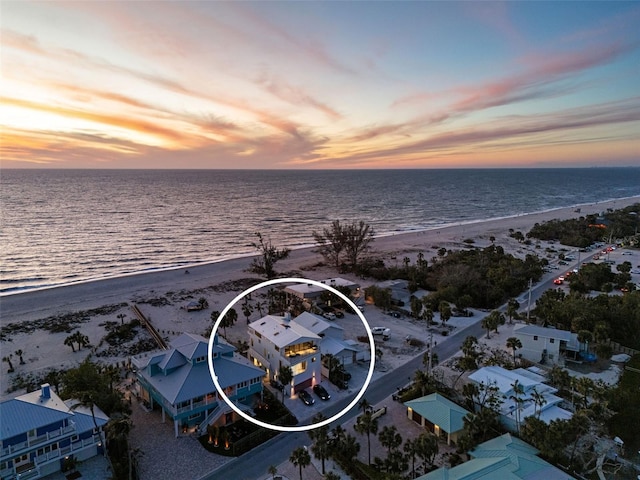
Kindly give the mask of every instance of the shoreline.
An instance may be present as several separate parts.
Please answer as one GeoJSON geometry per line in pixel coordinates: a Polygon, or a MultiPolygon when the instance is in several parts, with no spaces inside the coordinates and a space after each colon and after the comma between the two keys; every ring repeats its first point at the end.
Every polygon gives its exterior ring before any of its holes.
{"type": "MultiPolygon", "coordinates": [[[[95,308],[111,303],[131,302],[143,296],[160,295],[170,291],[197,292],[222,283],[251,277],[259,281],[260,277],[246,271],[255,255],[253,254],[191,266],[149,271],[42,288],[25,290],[0,296],[0,326],[46,316],[47,311],[62,312],[95,308]],[[190,273],[185,276],[186,268],[190,273]]],[[[400,254],[416,254],[421,250],[428,258],[435,245],[462,248],[464,238],[476,238],[475,246],[482,247],[489,244],[489,236],[499,236],[507,251],[521,250],[522,246],[508,237],[509,229],[526,231],[536,223],[557,219],[573,218],[599,212],[613,207],[620,208],[640,202],[640,196],[602,202],[572,206],[496,219],[459,223],[430,229],[379,236],[372,244],[372,253],[388,262],[400,254]],[[580,206],[581,212],[574,212],[580,206]]],[[[279,262],[276,269],[282,273],[295,271],[316,280],[338,275],[330,266],[316,267],[324,259],[311,247],[303,247],[292,250],[288,258],[279,262]]]]}
{"type": "MultiPolygon", "coordinates": [[[[5,298],[60,288],[67,288],[94,283],[162,273],[181,270],[187,270],[201,267],[212,266],[226,262],[238,261],[244,259],[252,259],[258,255],[255,253],[239,253],[224,256],[220,258],[193,263],[185,263],[180,265],[151,267],[145,270],[77,280],[77,281],[32,287],[17,287],[0,291],[0,302],[5,298]]],[[[375,240],[384,240],[390,238],[396,238],[404,235],[425,234],[437,231],[447,231],[452,228],[489,224],[535,216],[552,214],[556,212],[563,212],[569,209],[573,210],[577,208],[592,207],[613,204],[614,208],[616,202],[624,202],[626,206],[640,201],[640,196],[613,198],[591,203],[574,204],[562,207],[557,207],[531,212],[525,212],[511,215],[439,224],[427,227],[407,230],[399,230],[376,235],[375,240]]],[[[303,244],[295,246],[290,246],[291,253],[298,251],[312,250],[316,244],[303,244]]],[[[574,212],[581,216],[596,212],[574,212]]],[[[533,226],[533,222],[529,227],[533,226]]]]}

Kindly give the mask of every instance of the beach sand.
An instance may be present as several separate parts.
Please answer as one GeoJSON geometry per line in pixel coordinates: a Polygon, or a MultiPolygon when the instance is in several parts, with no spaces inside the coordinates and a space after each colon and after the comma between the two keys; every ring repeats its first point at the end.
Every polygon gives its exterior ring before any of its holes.
{"type": "MultiPolygon", "coordinates": [[[[203,333],[211,323],[211,311],[222,309],[243,289],[228,283],[245,279],[247,286],[263,280],[247,271],[252,258],[237,258],[189,268],[189,275],[184,269],[160,271],[0,296],[0,323],[4,327],[10,324],[25,324],[56,315],[95,309],[110,305],[138,303],[162,335],[170,339],[182,332],[203,333]],[[209,309],[198,312],[188,312],[183,308],[190,301],[196,301],[201,297],[208,299],[209,309]]],[[[491,236],[495,237],[495,244],[522,258],[528,253],[544,252],[544,245],[537,249],[519,243],[508,235],[510,229],[526,233],[534,224],[554,219],[566,219],[623,207],[640,201],[639,197],[581,206],[578,214],[573,207],[520,216],[376,238],[372,245],[374,254],[384,259],[387,264],[401,263],[405,255],[414,261],[420,251],[429,259],[436,255],[437,248],[457,249],[465,246],[464,239],[474,239],[473,246],[482,247],[489,245],[491,236]]],[[[12,353],[15,373],[6,375],[7,364],[2,362],[3,373],[0,377],[0,398],[4,399],[21,394],[24,390],[7,393],[15,376],[43,372],[51,368],[66,368],[76,365],[90,353],[88,348],[75,353],[63,344],[68,332],[52,333],[39,327],[27,332],[10,334],[0,343],[3,357],[12,353]],[[20,365],[15,350],[23,350],[24,365],[20,365]]],[[[276,264],[278,271],[288,275],[318,280],[338,276],[334,269],[319,265],[323,260],[311,247],[292,251],[289,258],[276,264]]],[[[125,321],[134,318],[129,306],[115,308],[107,315],[90,315],[78,327],[95,347],[105,334],[104,321],[119,322],[118,314],[126,315],[125,321]]],[[[238,307],[239,320],[228,336],[241,338],[246,323],[238,307]]],[[[107,363],[124,360],[129,356],[114,349],[113,355],[96,358],[107,363]]],[[[388,356],[384,359],[388,370],[405,358],[388,356]]],[[[359,282],[363,287],[373,283],[372,279],[358,279],[349,275],[339,275],[359,282]]],[[[140,329],[139,337],[143,338],[148,334],[140,329]]],[[[252,321],[258,318],[258,312],[253,312],[252,321]]],[[[102,345],[97,351],[106,349],[107,345],[102,345]]]]}

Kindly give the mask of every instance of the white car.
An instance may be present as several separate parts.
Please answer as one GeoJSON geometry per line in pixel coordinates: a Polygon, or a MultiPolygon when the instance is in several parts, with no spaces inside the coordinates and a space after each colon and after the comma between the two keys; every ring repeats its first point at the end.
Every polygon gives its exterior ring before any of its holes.
{"type": "Polygon", "coordinates": [[[390,334],[390,329],[386,327],[372,327],[371,330],[373,335],[382,335],[388,337],[390,334]]]}
{"type": "Polygon", "coordinates": [[[329,320],[336,320],[336,315],[332,312],[325,312],[324,314],[323,312],[323,317],[329,320]]]}

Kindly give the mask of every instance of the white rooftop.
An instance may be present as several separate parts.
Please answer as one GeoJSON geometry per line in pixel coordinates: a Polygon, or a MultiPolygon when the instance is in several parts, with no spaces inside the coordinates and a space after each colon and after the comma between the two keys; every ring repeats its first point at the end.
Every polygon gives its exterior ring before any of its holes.
{"type": "Polygon", "coordinates": [[[556,329],[552,328],[547,328],[535,325],[526,325],[519,327],[515,327],[514,334],[519,334],[523,335],[536,336],[547,338],[551,338],[558,339],[562,341],[570,342],[575,334],[573,334],[569,331],[556,329]]]}
{"type": "Polygon", "coordinates": [[[332,328],[340,330],[343,330],[343,328],[336,324],[332,324],[326,321],[320,317],[311,313],[307,312],[303,312],[292,321],[298,324],[312,332],[319,335],[332,328]]]}
{"type": "Polygon", "coordinates": [[[289,320],[288,317],[268,315],[250,324],[249,327],[254,330],[279,348],[283,348],[290,345],[300,343],[307,341],[319,340],[321,337],[294,321],[289,320]]]}

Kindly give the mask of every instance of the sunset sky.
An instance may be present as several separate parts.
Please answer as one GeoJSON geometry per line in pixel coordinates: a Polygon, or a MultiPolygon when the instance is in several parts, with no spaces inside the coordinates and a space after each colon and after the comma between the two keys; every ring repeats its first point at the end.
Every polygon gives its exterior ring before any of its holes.
{"type": "Polygon", "coordinates": [[[4,2],[0,5],[1,33],[0,155],[2,168],[21,167],[54,168],[401,168],[640,165],[640,2],[302,2],[150,2],[4,2]]]}

